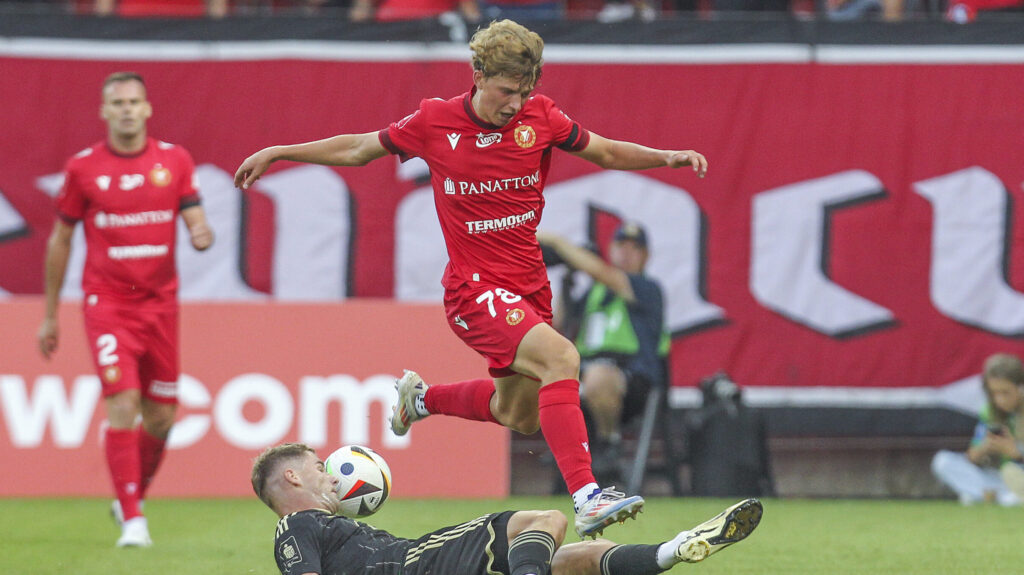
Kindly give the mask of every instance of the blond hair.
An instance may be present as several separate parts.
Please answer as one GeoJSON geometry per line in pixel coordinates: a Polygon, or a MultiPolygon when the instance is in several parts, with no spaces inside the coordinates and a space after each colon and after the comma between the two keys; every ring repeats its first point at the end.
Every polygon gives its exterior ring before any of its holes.
{"type": "Polygon", "coordinates": [[[485,77],[503,76],[519,81],[521,86],[532,90],[540,79],[543,62],[542,54],[544,43],[538,34],[511,20],[507,20],[493,21],[488,27],[478,30],[471,39],[469,45],[472,52],[472,69],[481,71],[485,77]]]}
{"type": "Polygon", "coordinates": [[[274,509],[273,502],[266,488],[268,480],[280,467],[284,463],[309,453],[316,455],[315,451],[307,445],[299,443],[288,443],[268,448],[255,459],[251,474],[251,482],[255,493],[269,508],[274,509]]]}

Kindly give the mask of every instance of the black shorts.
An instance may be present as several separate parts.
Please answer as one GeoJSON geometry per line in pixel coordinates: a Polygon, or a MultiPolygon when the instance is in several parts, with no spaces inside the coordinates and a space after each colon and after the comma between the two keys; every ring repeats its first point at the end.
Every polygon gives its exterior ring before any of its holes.
{"type": "Polygon", "coordinates": [[[596,363],[605,363],[613,365],[621,370],[626,379],[626,391],[623,401],[621,423],[625,424],[644,412],[651,385],[649,380],[645,375],[633,372],[628,368],[629,358],[620,358],[608,356],[599,356],[582,360],[581,372],[586,370],[589,365],[596,363]]]}
{"type": "Polygon", "coordinates": [[[507,524],[514,511],[506,511],[483,516],[459,525],[443,528],[414,540],[405,555],[402,575],[474,575],[509,574],[507,524]]]}

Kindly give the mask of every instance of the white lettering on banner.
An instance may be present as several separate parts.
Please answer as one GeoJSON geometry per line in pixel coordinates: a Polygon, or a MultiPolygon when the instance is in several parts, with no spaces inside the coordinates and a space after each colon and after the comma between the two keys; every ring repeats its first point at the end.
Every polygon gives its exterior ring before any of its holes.
{"type": "Polygon", "coordinates": [[[16,234],[29,231],[26,222],[22,217],[20,213],[14,208],[6,198],[0,189],[0,237],[16,234]]]}
{"type": "Polygon", "coordinates": [[[831,280],[825,273],[823,263],[829,256],[824,247],[828,212],[841,205],[884,197],[885,191],[880,181],[870,173],[854,170],[761,192],[754,197],[752,211],[750,290],[759,303],[791,320],[833,337],[842,337],[882,327],[891,323],[895,318],[889,310],[845,289],[831,280]]]}
{"type": "Polygon", "coordinates": [[[489,180],[491,181],[471,182],[458,181],[459,195],[490,193],[491,192],[514,190],[531,186],[536,186],[540,180],[540,175],[539,170],[531,174],[526,176],[489,180]]]}
{"type": "Polygon", "coordinates": [[[294,409],[294,401],[286,386],[278,380],[265,374],[245,374],[236,377],[225,384],[218,395],[214,407],[214,418],[218,431],[229,443],[242,448],[254,449],[277,443],[285,436],[292,426],[294,409]],[[265,413],[261,421],[249,422],[243,414],[244,405],[250,401],[257,401],[263,405],[265,413]]]}
{"type": "Polygon", "coordinates": [[[211,423],[210,416],[204,413],[188,413],[192,411],[204,411],[209,408],[212,403],[211,395],[204,385],[195,378],[185,374],[180,374],[178,382],[178,403],[185,415],[175,422],[171,429],[167,444],[169,449],[181,449],[193,445],[203,438],[210,429],[211,423]]]}
{"type": "Polygon", "coordinates": [[[388,419],[395,396],[393,376],[385,375],[373,376],[361,382],[350,375],[334,375],[327,377],[306,376],[299,381],[301,419],[299,423],[299,436],[301,441],[313,447],[327,446],[327,411],[334,402],[341,405],[341,435],[348,444],[366,444],[370,442],[369,417],[373,403],[377,404],[381,411],[381,435],[384,448],[403,448],[409,445],[410,435],[397,436],[390,432],[388,419]]]}
{"type": "Polygon", "coordinates": [[[94,219],[96,227],[101,229],[108,228],[114,228],[131,227],[172,222],[175,213],[171,210],[157,210],[155,211],[150,211],[122,214],[115,214],[103,212],[97,212],[94,219]]]}
{"type": "Polygon", "coordinates": [[[115,260],[132,259],[141,259],[166,256],[169,252],[169,248],[166,244],[157,245],[141,244],[143,245],[125,246],[112,246],[108,248],[108,257],[115,260]]]}
{"type": "Polygon", "coordinates": [[[525,213],[498,218],[465,222],[467,226],[467,230],[470,234],[481,233],[485,233],[493,231],[501,231],[519,226],[526,222],[536,218],[535,210],[531,210],[525,213]]]}
{"type": "Polygon", "coordinates": [[[1009,193],[996,176],[980,167],[972,167],[946,175],[915,183],[914,189],[933,205],[932,248],[930,275],[930,299],[940,312],[957,321],[1005,336],[1018,337],[1024,334],[1024,295],[1014,290],[1008,283],[1006,265],[1011,259],[1009,255],[1009,193]]]}
{"type": "Polygon", "coordinates": [[[70,399],[66,391],[61,377],[50,375],[39,376],[32,387],[32,396],[28,397],[28,385],[20,375],[0,375],[0,405],[12,445],[17,448],[35,448],[42,443],[45,430],[49,425],[52,431],[54,445],[59,448],[74,448],[82,445],[102,390],[98,377],[91,375],[78,376],[72,385],[70,399]]]}

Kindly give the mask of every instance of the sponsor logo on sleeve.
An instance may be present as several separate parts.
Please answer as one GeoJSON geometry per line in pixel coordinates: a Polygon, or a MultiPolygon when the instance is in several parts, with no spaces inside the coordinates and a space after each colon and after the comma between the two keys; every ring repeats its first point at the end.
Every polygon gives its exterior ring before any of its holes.
{"type": "Polygon", "coordinates": [[[294,536],[290,536],[279,545],[278,551],[281,561],[285,568],[289,568],[296,563],[302,561],[302,557],[294,536]]]}

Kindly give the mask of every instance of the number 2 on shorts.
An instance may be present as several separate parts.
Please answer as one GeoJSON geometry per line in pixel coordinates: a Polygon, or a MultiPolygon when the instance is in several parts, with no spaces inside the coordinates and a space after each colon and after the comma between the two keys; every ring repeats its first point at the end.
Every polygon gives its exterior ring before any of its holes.
{"type": "Polygon", "coordinates": [[[98,336],[96,343],[98,348],[98,352],[97,356],[99,365],[104,366],[112,365],[117,363],[119,359],[115,352],[117,348],[117,342],[116,337],[112,334],[108,333],[98,336]]]}

